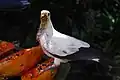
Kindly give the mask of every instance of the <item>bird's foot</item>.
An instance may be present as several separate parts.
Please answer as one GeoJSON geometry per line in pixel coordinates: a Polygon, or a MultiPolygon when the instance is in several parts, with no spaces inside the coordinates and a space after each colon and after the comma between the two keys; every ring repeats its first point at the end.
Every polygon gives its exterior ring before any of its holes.
{"type": "Polygon", "coordinates": [[[40,74],[51,69],[53,69],[57,67],[59,67],[54,64],[50,65],[52,66],[49,66],[46,68],[40,71],[40,74]]]}

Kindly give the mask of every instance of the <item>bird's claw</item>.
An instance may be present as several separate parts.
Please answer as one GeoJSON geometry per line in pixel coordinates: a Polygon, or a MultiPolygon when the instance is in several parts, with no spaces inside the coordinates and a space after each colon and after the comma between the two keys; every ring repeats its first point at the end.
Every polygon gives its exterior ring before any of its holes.
{"type": "Polygon", "coordinates": [[[40,71],[40,74],[51,69],[53,69],[57,67],[54,63],[53,65],[49,66],[46,68],[40,71]]]}

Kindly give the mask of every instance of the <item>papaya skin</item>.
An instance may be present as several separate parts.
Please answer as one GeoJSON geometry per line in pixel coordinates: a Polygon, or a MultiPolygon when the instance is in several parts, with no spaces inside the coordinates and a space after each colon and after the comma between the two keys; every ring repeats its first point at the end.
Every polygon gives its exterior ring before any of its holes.
{"type": "Polygon", "coordinates": [[[13,44],[9,42],[4,41],[0,41],[0,59],[1,59],[12,53],[12,52],[15,48],[14,44],[13,44]]]}
{"type": "Polygon", "coordinates": [[[9,56],[1,60],[0,61],[0,76],[6,76],[4,77],[8,76],[6,77],[13,76],[21,76],[22,72],[23,73],[34,66],[35,65],[41,60],[43,54],[44,54],[40,46],[35,46],[37,47],[33,47],[28,49],[24,49],[12,54],[12,55],[9,56]]]}
{"type": "Polygon", "coordinates": [[[46,72],[41,73],[41,69],[42,70],[49,66],[53,64],[53,59],[52,58],[46,61],[41,64],[40,64],[36,67],[27,72],[21,76],[21,80],[53,80],[55,75],[57,71],[57,68],[55,68],[50,70],[44,71],[46,72]]]}

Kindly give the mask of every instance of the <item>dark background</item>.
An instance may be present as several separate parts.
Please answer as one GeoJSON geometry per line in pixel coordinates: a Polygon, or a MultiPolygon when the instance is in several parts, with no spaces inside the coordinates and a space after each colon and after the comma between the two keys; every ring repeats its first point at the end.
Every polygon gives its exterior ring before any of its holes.
{"type": "MultiPolygon", "coordinates": [[[[27,8],[23,10],[19,11],[13,11],[15,10],[9,11],[1,11],[0,14],[0,39],[13,42],[11,41],[16,41],[16,40],[20,42],[20,46],[26,48],[31,47],[36,45],[36,38],[37,28],[39,27],[40,21],[39,19],[40,13],[41,10],[46,9],[50,11],[53,24],[56,30],[60,31],[60,32],[68,35],[73,36],[77,38],[85,41],[91,44],[93,48],[100,49],[105,53],[103,55],[114,61],[114,63],[118,64],[119,66],[120,60],[120,34],[120,8],[120,1],[118,0],[32,0],[31,3],[31,5],[27,8]]],[[[92,64],[90,70],[92,70],[91,72],[93,72],[96,62],[95,64],[91,62],[90,63],[92,64]]],[[[119,74],[119,67],[112,72],[115,72],[115,74],[119,74]]],[[[107,76],[102,73],[101,73],[100,76],[107,76]]],[[[81,73],[82,76],[84,71],[83,70],[81,73]]],[[[81,75],[78,73],[74,75],[81,75]]],[[[79,62],[79,63],[83,65],[83,63],[79,62]]],[[[94,76],[94,74],[92,75],[88,75],[90,76],[94,76]]],[[[69,75],[73,75],[72,73],[69,75]]],[[[90,72],[89,70],[87,71],[90,72]]],[[[89,73],[84,73],[87,74],[89,73]]]]}

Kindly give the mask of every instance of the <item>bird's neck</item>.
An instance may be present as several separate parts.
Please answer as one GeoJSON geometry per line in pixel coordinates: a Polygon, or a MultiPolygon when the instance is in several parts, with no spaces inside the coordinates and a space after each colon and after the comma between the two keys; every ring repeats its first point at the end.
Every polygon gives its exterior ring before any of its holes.
{"type": "Polygon", "coordinates": [[[50,20],[47,25],[47,30],[46,28],[45,33],[46,35],[48,40],[52,37],[53,33],[53,32],[55,29],[53,27],[51,20],[50,20]]]}

